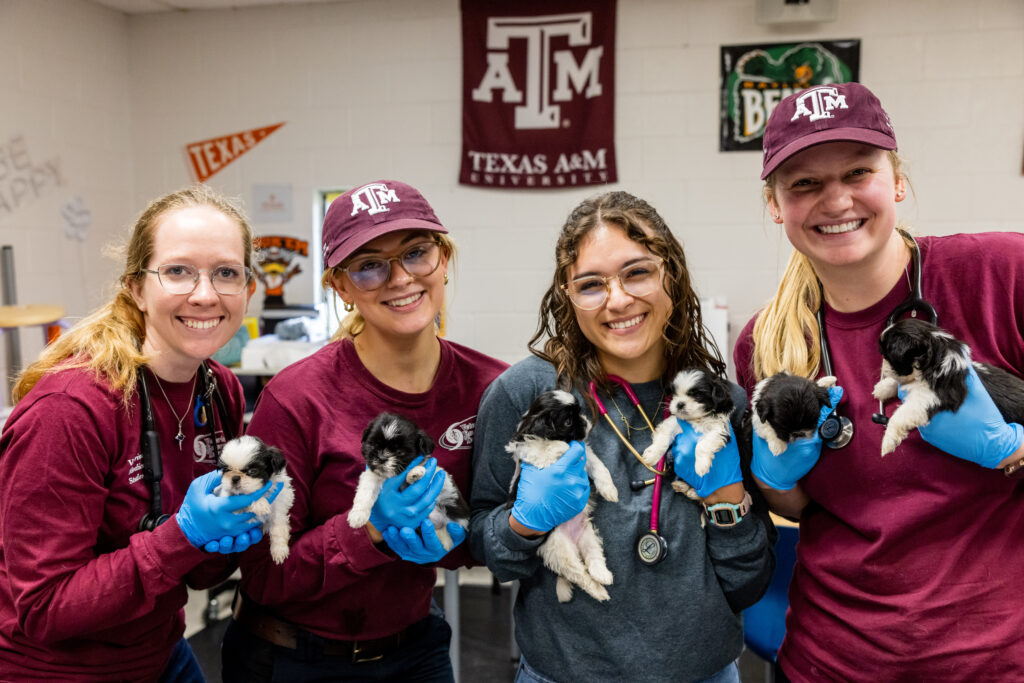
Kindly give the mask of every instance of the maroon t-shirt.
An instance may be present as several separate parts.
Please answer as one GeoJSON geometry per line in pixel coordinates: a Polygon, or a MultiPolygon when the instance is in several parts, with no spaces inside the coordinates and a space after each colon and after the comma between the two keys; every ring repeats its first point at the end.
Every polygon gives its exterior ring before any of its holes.
{"type": "MultiPolygon", "coordinates": [[[[436,568],[404,561],[371,542],[364,528],[352,529],[346,521],[359,477],[366,465],[360,451],[362,432],[382,410],[401,414],[417,423],[437,444],[432,455],[451,476],[468,502],[475,415],[483,391],[508,364],[452,342],[441,340],[441,360],[432,389],[419,395],[400,392],[378,381],[361,363],[351,341],[343,339],[280,371],[262,391],[247,432],[284,450],[296,495],[291,514],[291,553],[283,565],[275,565],[266,553],[250,552],[241,558],[244,593],[281,617],[324,637],[340,639],[373,638],[395,633],[428,614],[436,568]]],[[[450,569],[473,562],[465,542],[447,555],[440,564],[450,569]]]]}
{"type": "MultiPolygon", "coordinates": [[[[187,585],[203,589],[226,579],[235,566],[230,556],[210,555],[191,546],[173,517],[152,532],[136,532],[140,520],[149,510],[150,492],[142,477],[138,394],[126,412],[120,394],[97,382],[89,370],[74,369],[48,374],[17,405],[4,425],[0,446],[0,680],[153,680],[159,675],[183,632],[187,585]]],[[[164,513],[176,512],[192,479],[214,468],[209,429],[195,427],[191,413],[181,422],[185,439],[180,452],[175,438],[178,421],[166,403],[169,398],[179,416],[190,399],[192,383],[163,383],[167,398],[162,395],[152,374],[146,375],[162,450],[162,500],[164,513]]],[[[240,384],[230,371],[212,361],[235,434],[239,432],[244,404],[240,384]]]]}
{"type": "MultiPolygon", "coordinates": [[[[891,455],[880,457],[884,428],[870,420],[879,407],[870,394],[882,368],[877,340],[891,311],[910,291],[903,278],[881,302],[856,313],[840,313],[826,307],[826,322],[835,375],[845,392],[839,410],[856,424],[852,443],[840,450],[823,449],[820,460],[800,484],[812,500],[801,519],[797,561],[791,585],[786,637],[778,659],[793,681],[870,680],[875,681],[1024,680],[1024,650],[1018,646],[1024,627],[1020,579],[1024,574],[1024,482],[944,453],[923,442],[915,429],[891,455]]],[[[1011,232],[920,238],[924,297],[936,307],[940,325],[972,346],[973,356],[1024,377],[1024,235],[1011,232]]],[[[753,391],[751,320],[740,335],[734,353],[739,384],[753,391]]],[[[890,416],[900,402],[894,399],[885,403],[885,413],[890,416]]]]}

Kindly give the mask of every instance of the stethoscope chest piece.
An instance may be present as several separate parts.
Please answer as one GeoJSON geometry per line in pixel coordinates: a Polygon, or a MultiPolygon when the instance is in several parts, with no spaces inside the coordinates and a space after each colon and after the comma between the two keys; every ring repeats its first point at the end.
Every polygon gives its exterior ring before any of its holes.
{"type": "Polygon", "coordinates": [[[833,412],[822,424],[819,428],[819,434],[827,447],[834,449],[839,449],[844,447],[849,444],[852,439],[854,429],[852,421],[848,417],[839,415],[833,412]]]}
{"type": "Polygon", "coordinates": [[[668,555],[668,545],[664,538],[654,531],[648,531],[640,536],[637,543],[637,549],[638,555],[642,563],[649,566],[654,565],[662,561],[668,555]]]}

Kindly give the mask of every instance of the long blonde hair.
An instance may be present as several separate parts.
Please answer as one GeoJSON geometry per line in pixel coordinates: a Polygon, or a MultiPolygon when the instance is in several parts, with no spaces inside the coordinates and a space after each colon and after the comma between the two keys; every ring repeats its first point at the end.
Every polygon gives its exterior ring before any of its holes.
{"type": "Polygon", "coordinates": [[[112,301],[88,315],[43,350],[38,359],[21,372],[12,390],[13,402],[19,402],[46,373],[75,368],[89,368],[98,381],[106,381],[111,389],[122,393],[123,404],[128,408],[135,390],[139,369],[149,359],[140,351],[146,333],[144,316],[134,301],[130,287],[133,282],[141,282],[154,250],[154,240],[157,224],[165,214],[181,209],[202,206],[213,207],[238,223],[243,247],[244,266],[252,268],[254,258],[252,229],[240,208],[231,200],[205,185],[194,185],[152,201],[137,220],[128,243],[124,246],[125,266],[119,280],[120,286],[112,301]]]}
{"type": "MultiPolygon", "coordinates": [[[[366,324],[365,319],[357,308],[353,308],[345,317],[340,320],[338,328],[329,339],[332,342],[342,339],[352,339],[364,331],[366,324]]],[[[431,236],[439,246],[450,267],[454,267],[456,256],[456,249],[454,241],[449,234],[432,232],[431,236]]],[[[336,283],[344,274],[343,269],[346,263],[339,263],[337,266],[326,268],[321,279],[321,285],[324,290],[333,290],[337,293],[338,289],[336,283]]],[[[441,316],[445,313],[442,307],[441,316]]]]}
{"type": "Polygon", "coordinates": [[[542,298],[538,328],[529,342],[530,352],[555,366],[559,385],[564,388],[576,387],[586,399],[592,410],[597,411],[586,389],[591,378],[597,381],[606,392],[611,388],[594,345],[586,338],[579,326],[574,307],[562,286],[567,282],[569,269],[579,256],[579,244],[591,230],[603,223],[621,228],[631,240],[641,244],[664,261],[663,287],[671,303],[671,313],[661,334],[665,344],[666,376],[672,377],[683,368],[698,367],[724,377],[725,366],[718,349],[702,321],[699,298],[693,288],[682,247],[658,212],[646,201],[626,192],[613,191],[585,200],[572,211],[562,228],[556,244],[556,267],[551,285],[542,298]]]}
{"type": "MultiPolygon", "coordinates": [[[[752,359],[754,375],[759,380],[785,370],[797,375],[814,379],[820,370],[820,333],[816,314],[822,302],[819,280],[811,262],[801,252],[794,250],[789,260],[776,294],[758,315],[752,333],[754,348],[752,359]]],[[[903,160],[896,151],[886,151],[896,179],[906,181],[903,160]]],[[[764,192],[766,203],[775,200],[776,178],[773,174],[765,179],[764,192]]],[[[910,231],[899,221],[895,227],[905,233],[910,231]]]]}

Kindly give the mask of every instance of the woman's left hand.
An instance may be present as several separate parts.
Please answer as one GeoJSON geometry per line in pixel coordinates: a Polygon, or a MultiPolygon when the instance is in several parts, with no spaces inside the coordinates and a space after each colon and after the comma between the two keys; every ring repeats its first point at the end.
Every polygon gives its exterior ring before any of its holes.
{"type": "Polygon", "coordinates": [[[730,423],[729,428],[730,439],[728,443],[715,454],[709,471],[703,477],[695,473],[695,448],[700,436],[688,422],[676,419],[682,431],[675,437],[671,450],[675,474],[696,490],[701,499],[707,497],[722,487],[742,481],[739,451],[735,436],[730,423]]]}
{"type": "MultiPolygon", "coordinates": [[[[384,538],[389,547],[402,559],[419,564],[432,564],[443,558],[451,550],[445,550],[436,532],[434,525],[429,519],[424,519],[420,526],[418,535],[415,529],[407,527],[398,528],[391,526],[384,531],[384,538]]],[[[466,539],[466,531],[462,527],[450,521],[446,526],[455,548],[466,539]]]]}
{"type": "MultiPolygon", "coordinates": [[[[920,436],[932,446],[957,457],[993,469],[1016,452],[1024,442],[1024,426],[1017,424],[1007,424],[980,380],[974,367],[970,365],[966,382],[968,391],[964,402],[957,411],[942,411],[934,415],[927,425],[919,427],[920,436]]],[[[901,400],[904,394],[902,387],[899,391],[901,400]]]]}

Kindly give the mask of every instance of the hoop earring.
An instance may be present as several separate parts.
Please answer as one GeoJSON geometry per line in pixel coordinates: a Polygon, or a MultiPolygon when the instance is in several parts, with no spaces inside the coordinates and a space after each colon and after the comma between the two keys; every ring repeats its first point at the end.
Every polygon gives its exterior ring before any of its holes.
{"type": "Polygon", "coordinates": [[[353,303],[346,301],[343,304],[343,309],[347,312],[352,312],[355,308],[353,303]]]}

